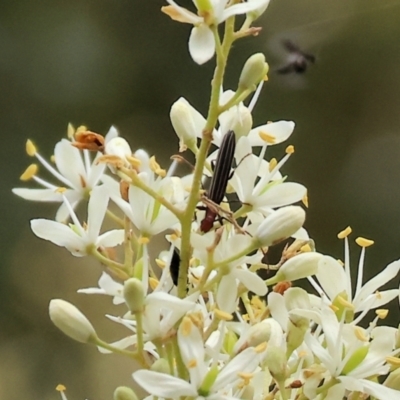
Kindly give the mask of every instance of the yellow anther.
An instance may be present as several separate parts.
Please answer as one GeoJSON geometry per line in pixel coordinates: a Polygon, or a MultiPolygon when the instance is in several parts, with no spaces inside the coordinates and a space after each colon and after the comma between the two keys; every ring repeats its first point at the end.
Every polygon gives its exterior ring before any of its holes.
{"type": "Polygon", "coordinates": [[[152,277],[150,277],[149,280],[149,284],[152,290],[155,290],[157,287],[159,283],[160,282],[156,279],[152,277]]]}
{"type": "Polygon", "coordinates": [[[66,387],[64,385],[60,384],[58,386],[57,384],[56,391],[57,391],[61,392],[66,390],[66,387]]]}
{"type": "Polygon", "coordinates": [[[341,296],[338,296],[337,299],[340,305],[344,306],[344,307],[352,310],[354,309],[354,305],[345,299],[341,296]]]}
{"type": "Polygon", "coordinates": [[[306,193],[305,195],[302,199],[302,201],[306,208],[307,207],[308,209],[309,205],[308,196],[306,193]]]}
{"type": "Polygon", "coordinates": [[[254,375],[250,373],[244,372],[238,372],[237,375],[240,378],[244,381],[243,383],[244,385],[248,385],[253,377],[254,375]]]}
{"type": "Polygon", "coordinates": [[[286,154],[293,154],[295,151],[295,149],[293,145],[289,145],[285,150],[286,154]]]}
{"type": "Polygon", "coordinates": [[[266,83],[269,79],[267,74],[266,74],[263,79],[266,83]]]}
{"type": "Polygon", "coordinates": [[[55,157],[53,154],[50,158],[50,161],[53,163],[57,162],[56,161],[55,157]]]}
{"type": "Polygon", "coordinates": [[[244,314],[243,313],[242,318],[244,321],[249,321],[250,319],[248,314],[244,314]]]}
{"type": "Polygon", "coordinates": [[[88,130],[87,126],[82,125],[80,126],[76,129],[76,130],[75,134],[88,131],[88,130]]]}
{"type": "Polygon", "coordinates": [[[188,336],[191,332],[193,324],[190,318],[188,317],[184,317],[180,325],[180,327],[181,331],[184,336],[188,336]]]}
{"type": "Polygon", "coordinates": [[[308,244],[303,245],[300,249],[300,251],[304,253],[307,252],[311,252],[312,250],[311,246],[308,244]]]}
{"type": "Polygon", "coordinates": [[[252,303],[253,307],[258,308],[259,308],[259,309],[264,307],[264,303],[262,302],[258,296],[253,296],[251,300],[251,305],[252,303]]]}
{"type": "Polygon", "coordinates": [[[299,351],[298,356],[300,358],[305,357],[309,354],[307,352],[303,350],[304,351],[299,351]]]}
{"type": "Polygon", "coordinates": [[[269,162],[269,172],[270,172],[275,168],[278,163],[276,159],[277,158],[272,158],[269,162]]]}
{"type": "Polygon", "coordinates": [[[138,243],[141,244],[145,245],[149,243],[150,241],[151,240],[147,237],[141,237],[138,239],[138,243]]]}
{"type": "Polygon", "coordinates": [[[20,177],[20,180],[25,181],[27,181],[31,179],[36,175],[38,170],[38,166],[35,164],[31,164],[31,165],[27,167],[27,168],[20,177]]]}
{"type": "Polygon", "coordinates": [[[71,139],[73,138],[75,133],[75,129],[73,125],[70,122],[67,127],[67,136],[70,140],[71,139]]]}
{"type": "Polygon", "coordinates": [[[362,237],[358,237],[355,241],[360,247],[364,247],[365,248],[370,246],[374,244],[374,241],[372,240],[367,239],[362,237]]]}
{"type": "Polygon", "coordinates": [[[340,259],[337,259],[337,261],[340,265],[344,267],[345,266],[344,262],[340,259]]]}
{"type": "Polygon", "coordinates": [[[127,161],[129,162],[131,166],[135,168],[139,168],[140,167],[142,163],[139,159],[132,156],[126,156],[127,161]]]}
{"type": "Polygon", "coordinates": [[[377,292],[376,290],[375,295],[377,298],[378,299],[380,300],[382,297],[381,293],[378,291],[377,292]]]}
{"type": "Polygon", "coordinates": [[[386,362],[391,365],[395,367],[400,367],[400,359],[396,357],[390,356],[386,357],[385,358],[386,362]]]}
{"type": "Polygon", "coordinates": [[[216,317],[220,320],[229,321],[233,319],[233,317],[232,315],[228,313],[223,311],[216,308],[215,307],[214,313],[216,317]]]}
{"type": "Polygon", "coordinates": [[[61,194],[65,193],[67,189],[64,187],[58,187],[55,191],[56,193],[60,193],[61,194]]]}
{"type": "Polygon", "coordinates": [[[153,157],[150,157],[149,164],[151,170],[156,173],[156,171],[161,169],[160,165],[157,162],[155,158],[155,156],[151,156],[153,157]]]}
{"type": "Polygon", "coordinates": [[[260,131],[259,134],[260,138],[264,141],[269,144],[275,144],[276,142],[276,137],[272,135],[267,133],[267,132],[260,131]]]}
{"type": "Polygon", "coordinates": [[[170,236],[170,239],[172,242],[177,240],[178,239],[178,235],[176,233],[172,233],[170,236]]]}
{"type": "Polygon", "coordinates": [[[31,140],[29,138],[26,143],[26,151],[29,156],[34,156],[36,154],[37,150],[35,146],[31,140]]]}
{"type": "Polygon", "coordinates": [[[197,360],[195,359],[193,359],[189,361],[187,365],[187,368],[193,368],[197,366],[197,360]]]}
{"type": "Polygon", "coordinates": [[[166,263],[162,260],[157,258],[156,260],[155,258],[155,261],[158,267],[162,269],[164,269],[166,267],[166,263]]]}
{"type": "Polygon", "coordinates": [[[375,312],[378,317],[378,318],[383,319],[385,319],[387,316],[389,312],[389,310],[387,309],[377,309],[375,312]]]}
{"type": "Polygon", "coordinates": [[[339,239],[343,239],[349,236],[352,232],[352,230],[350,226],[349,226],[337,234],[337,236],[339,239]]]}
{"type": "Polygon", "coordinates": [[[254,348],[254,350],[258,353],[262,353],[267,347],[267,343],[265,342],[263,342],[261,343],[254,348]]]}
{"type": "Polygon", "coordinates": [[[368,342],[369,340],[365,333],[363,329],[357,326],[356,325],[354,332],[357,339],[364,342],[368,342]]]}
{"type": "Polygon", "coordinates": [[[339,311],[339,308],[336,306],[332,304],[328,306],[332,309],[332,311],[336,312],[339,311]]]}

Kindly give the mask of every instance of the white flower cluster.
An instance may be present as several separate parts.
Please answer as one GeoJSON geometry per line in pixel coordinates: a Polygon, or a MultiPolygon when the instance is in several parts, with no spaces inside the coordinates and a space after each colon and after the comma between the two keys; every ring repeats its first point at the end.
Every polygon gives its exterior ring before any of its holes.
{"type": "MultiPolygon", "coordinates": [[[[133,373],[133,379],[150,394],[145,399],[318,399],[400,399],[400,334],[398,329],[377,323],[388,315],[381,307],[399,296],[399,288],[378,292],[380,287],[398,276],[400,261],[395,261],[363,286],[364,249],[373,243],[360,237],[355,241],[362,248],[355,290],[352,286],[348,238],[350,227],[338,235],[345,243],[344,263],[317,252],[304,227],[305,212],[298,202],[308,203],[304,185],[287,181],[280,171],[294,150],[289,144],[282,159],[264,159],[268,147],[286,141],[295,129],[291,121],[269,122],[253,127],[252,112],[269,69],[262,54],[252,55],[243,67],[236,90],[223,90],[223,76],[230,48],[241,37],[258,34],[259,28],[250,26],[267,8],[269,0],[230,1],[226,0],[195,0],[196,15],[171,1],[161,10],[175,20],[193,24],[188,49],[195,62],[202,64],[217,55],[208,114],[204,116],[182,97],[170,109],[171,122],[179,139],[179,151],[191,150],[196,160],[192,174],[177,176],[177,164],[186,160],[176,155],[168,172],[142,149],[133,150],[113,127],[104,137],[83,127],[68,127],[68,139],[62,139],[55,147],[53,165],[41,156],[30,140],[26,151],[61,183],[53,184],[38,177],[38,166],[32,163],[21,177],[22,181],[32,179],[45,188],[41,189],[17,188],[13,192],[24,199],[62,203],[54,220],[32,219],[31,228],[37,236],[65,248],[75,256],[93,256],[105,267],[97,287],[81,289],[80,293],[109,295],[115,305],[126,304],[126,311],[107,318],[127,328],[127,335],[113,344],[100,339],[94,327],[78,309],[64,300],[54,299],[50,302],[50,318],[59,329],[77,341],[96,345],[102,353],[114,352],[136,359],[142,367],[133,373]],[[265,262],[268,248],[282,241],[288,241],[276,266],[265,262]],[[169,246],[155,257],[151,245],[152,238],[160,233],[166,237],[169,246]],[[88,200],[86,223],[79,219],[74,210],[81,200],[88,200]],[[316,291],[312,293],[293,286],[293,282],[306,277],[316,291]],[[241,29],[235,30],[235,17],[242,14],[247,15],[241,29]],[[374,309],[377,316],[367,326],[365,322],[368,311],[374,309]],[[104,219],[115,224],[115,229],[103,231],[104,219]],[[263,270],[276,270],[270,279],[261,278],[263,270]],[[225,22],[224,38],[219,37],[218,25],[225,22]],[[204,176],[210,177],[209,189],[203,190],[204,176]],[[226,201],[233,198],[239,201],[239,207],[226,201]]],[[[119,387],[114,394],[115,400],[139,398],[131,388],[119,387]]],[[[60,384],[62,399],[66,397],[60,384]]]]}

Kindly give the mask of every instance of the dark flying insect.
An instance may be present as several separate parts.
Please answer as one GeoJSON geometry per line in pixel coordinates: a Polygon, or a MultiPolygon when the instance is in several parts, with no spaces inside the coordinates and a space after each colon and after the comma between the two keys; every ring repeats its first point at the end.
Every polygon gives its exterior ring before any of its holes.
{"type": "Polygon", "coordinates": [[[277,72],[280,74],[288,74],[290,73],[301,74],[305,72],[310,64],[314,64],[316,60],[315,56],[304,52],[295,44],[289,40],[284,40],[283,43],[284,48],[287,50],[288,54],[287,61],[288,63],[284,66],[278,69],[277,72]]]}
{"type": "MultiPolygon", "coordinates": [[[[216,160],[214,171],[214,174],[211,181],[210,187],[207,193],[207,198],[217,205],[221,203],[224,197],[229,179],[231,178],[231,170],[235,152],[236,144],[236,138],[233,130],[227,132],[223,138],[216,160]]],[[[200,224],[200,230],[205,233],[211,230],[218,214],[216,210],[208,206],[206,208],[206,213],[204,218],[200,224]]]]}

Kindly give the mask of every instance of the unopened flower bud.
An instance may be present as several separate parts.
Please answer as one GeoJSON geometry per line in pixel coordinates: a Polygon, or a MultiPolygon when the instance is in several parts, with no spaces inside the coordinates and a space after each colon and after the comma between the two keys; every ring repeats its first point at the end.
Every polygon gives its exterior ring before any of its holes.
{"type": "Polygon", "coordinates": [[[286,206],[279,209],[271,214],[261,223],[256,232],[256,237],[260,243],[261,247],[274,245],[288,238],[301,228],[305,220],[305,212],[300,206],[286,206]]]}
{"type": "Polygon", "coordinates": [[[277,382],[284,382],[287,376],[287,363],[286,356],[284,351],[281,347],[269,346],[268,347],[266,356],[265,361],[271,374],[277,382]]]}
{"type": "Polygon", "coordinates": [[[105,148],[105,153],[108,155],[113,155],[118,157],[122,159],[122,160],[126,160],[126,157],[132,156],[132,152],[130,147],[127,141],[123,138],[119,137],[115,137],[106,143],[105,148]]]}
{"type": "Polygon", "coordinates": [[[318,265],[320,260],[322,256],[320,253],[312,252],[308,252],[297,255],[286,261],[278,271],[274,278],[277,281],[293,281],[304,278],[308,276],[315,275],[318,270],[318,265]]]}
{"type": "Polygon", "coordinates": [[[248,58],[242,70],[239,80],[238,86],[239,90],[255,90],[257,84],[264,78],[268,71],[269,67],[265,60],[265,56],[261,53],[256,53],[248,58]]]}
{"type": "Polygon", "coordinates": [[[50,301],[49,308],[49,312],[50,318],[56,327],[60,329],[65,334],[75,340],[84,343],[88,343],[97,338],[97,336],[93,327],[86,317],[73,305],[61,299],[54,299],[50,301]]]}
{"type": "Polygon", "coordinates": [[[392,389],[399,390],[400,392],[400,368],[398,368],[396,369],[390,373],[386,379],[383,384],[384,386],[392,389]]]}
{"type": "Polygon", "coordinates": [[[304,338],[309,326],[309,320],[303,317],[291,316],[291,320],[289,320],[287,328],[287,335],[286,339],[287,343],[287,354],[289,355],[293,353],[303,342],[304,338]]]}
{"type": "Polygon", "coordinates": [[[130,388],[128,387],[122,386],[117,388],[116,388],[113,395],[113,400],[138,400],[138,398],[134,391],[130,388]]]}
{"type": "Polygon", "coordinates": [[[167,360],[163,358],[161,358],[157,360],[152,364],[150,369],[153,371],[162,373],[169,374],[170,372],[170,370],[169,365],[167,360]]]}
{"type": "Polygon", "coordinates": [[[132,314],[138,313],[143,311],[144,295],[144,291],[142,282],[136,278],[131,278],[126,280],[124,284],[123,295],[126,303],[128,307],[132,314]]]}
{"type": "Polygon", "coordinates": [[[195,147],[197,139],[196,130],[200,127],[196,127],[196,117],[195,113],[197,112],[187,101],[187,100],[181,97],[172,106],[170,112],[170,116],[171,122],[175,131],[177,135],[180,140],[180,147],[179,151],[183,152],[187,148],[192,149],[195,147]]]}

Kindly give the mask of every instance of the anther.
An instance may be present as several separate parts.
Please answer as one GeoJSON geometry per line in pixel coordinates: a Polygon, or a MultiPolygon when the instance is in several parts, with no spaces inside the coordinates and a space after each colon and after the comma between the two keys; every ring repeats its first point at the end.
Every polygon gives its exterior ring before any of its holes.
{"type": "Polygon", "coordinates": [[[31,165],[27,167],[27,168],[20,177],[20,180],[25,181],[27,181],[31,179],[36,175],[38,170],[38,166],[35,164],[31,164],[31,165]]]}
{"type": "Polygon", "coordinates": [[[350,226],[349,226],[337,234],[337,236],[339,239],[343,239],[349,236],[352,232],[352,230],[350,226]]]}

